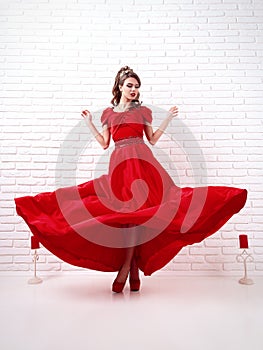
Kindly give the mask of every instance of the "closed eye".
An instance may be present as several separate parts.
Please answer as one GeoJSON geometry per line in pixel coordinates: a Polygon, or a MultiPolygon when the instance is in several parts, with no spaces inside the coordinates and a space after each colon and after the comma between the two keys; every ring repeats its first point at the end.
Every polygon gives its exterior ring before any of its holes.
{"type": "MultiPolygon", "coordinates": [[[[127,84],[127,87],[131,88],[133,85],[131,84],[127,84]]],[[[138,89],[140,87],[137,85],[134,87],[138,89]]]]}

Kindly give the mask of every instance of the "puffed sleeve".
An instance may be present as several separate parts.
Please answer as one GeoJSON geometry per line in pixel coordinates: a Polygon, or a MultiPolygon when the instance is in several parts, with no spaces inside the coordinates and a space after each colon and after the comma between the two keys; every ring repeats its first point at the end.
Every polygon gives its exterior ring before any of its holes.
{"type": "Polygon", "coordinates": [[[108,122],[109,116],[109,110],[112,108],[105,108],[107,109],[103,110],[101,117],[101,120],[102,126],[107,125],[109,125],[109,120],[108,122]]]}
{"type": "Polygon", "coordinates": [[[147,125],[147,123],[150,124],[152,123],[152,113],[151,109],[147,108],[149,107],[143,106],[143,116],[144,120],[146,123],[147,125]]]}

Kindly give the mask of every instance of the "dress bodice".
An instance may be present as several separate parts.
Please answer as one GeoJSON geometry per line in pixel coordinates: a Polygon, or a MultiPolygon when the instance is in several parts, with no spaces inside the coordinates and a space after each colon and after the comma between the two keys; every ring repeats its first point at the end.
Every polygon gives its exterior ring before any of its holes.
{"type": "Polygon", "coordinates": [[[152,123],[152,114],[150,109],[144,106],[139,107],[133,108],[124,112],[116,112],[110,107],[104,110],[101,117],[101,121],[103,125],[107,125],[113,138],[114,142],[124,139],[129,138],[143,138],[143,133],[146,123],[152,123]]]}

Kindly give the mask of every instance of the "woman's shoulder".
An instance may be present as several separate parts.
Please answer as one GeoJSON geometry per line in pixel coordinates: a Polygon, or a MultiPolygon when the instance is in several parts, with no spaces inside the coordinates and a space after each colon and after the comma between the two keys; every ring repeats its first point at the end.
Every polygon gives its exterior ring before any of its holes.
{"type": "Polygon", "coordinates": [[[152,112],[150,108],[149,107],[145,105],[141,105],[140,107],[142,111],[152,112]]]}
{"type": "Polygon", "coordinates": [[[113,107],[106,107],[105,109],[104,107],[102,114],[108,114],[112,112],[113,111],[113,107]]]}
{"type": "Polygon", "coordinates": [[[152,121],[152,111],[149,107],[145,106],[140,105],[142,106],[140,106],[140,111],[143,117],[147,122],[151,123],[152,121]]]}
{"type": "Polygon", "coordinates": [[[113,108],[112,107],[108,107],[106,108],[102,111],[101,118],[101,122],[102,124],[106,124],[113,111],[113,108]]]}

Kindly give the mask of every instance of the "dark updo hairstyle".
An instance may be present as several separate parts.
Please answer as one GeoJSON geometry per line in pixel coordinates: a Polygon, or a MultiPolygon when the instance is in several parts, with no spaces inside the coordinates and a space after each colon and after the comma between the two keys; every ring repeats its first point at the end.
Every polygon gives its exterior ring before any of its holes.
{"type": "MultiPolygon", "coordinates": [[[[115,106],[117,106],[119,104],[121,97],[121,92],[119,88],[119,86],[123,86],[124,82],[127,78],[132,78],[136,79],[139,85],[139,87],[141,86],[141,82],[139,77],[138,76],[130,67],[126,66],[124,67],[122,67],[118,72],[115,78],[115,82],[113,87],[112,90],[113,97],[111,101],[111,103],[115,106]]],[[[132,101],[132,102],[137,103],[139,103],[138,97],[139,99],[139,92],[138,95],[136,98],[137,99],[132,101]]]]}

